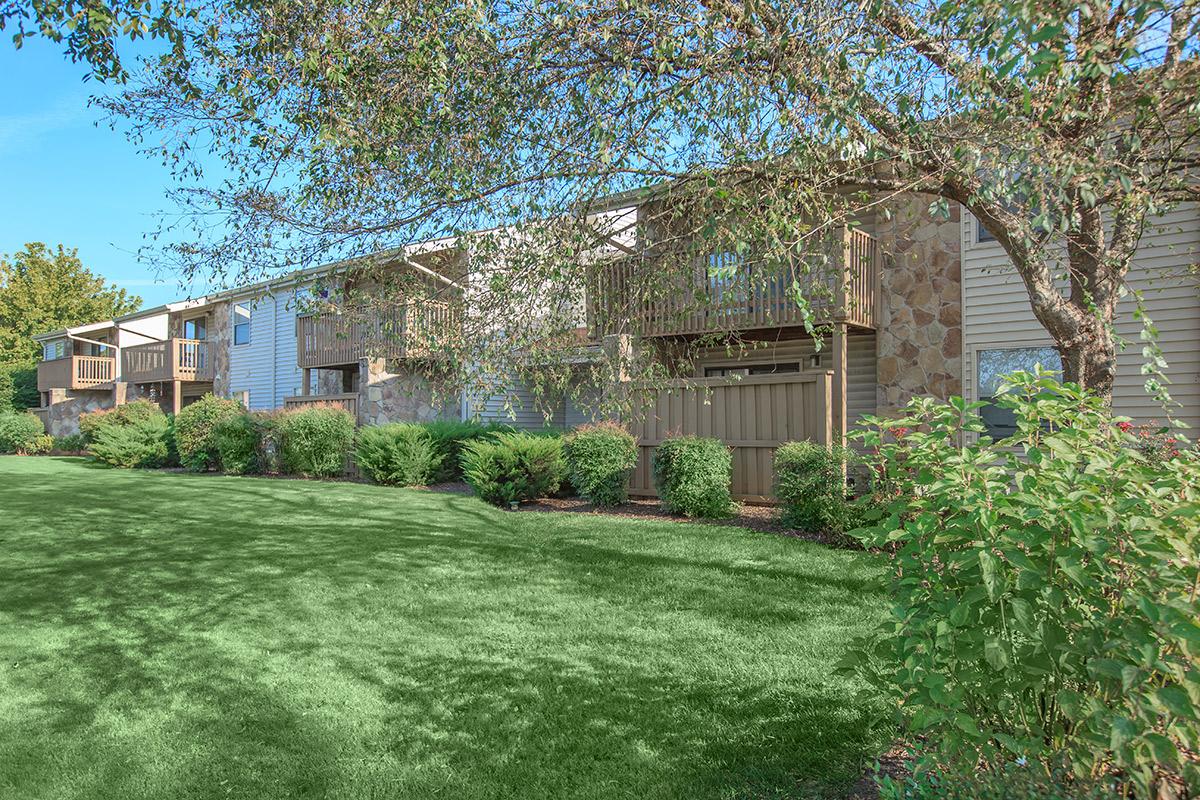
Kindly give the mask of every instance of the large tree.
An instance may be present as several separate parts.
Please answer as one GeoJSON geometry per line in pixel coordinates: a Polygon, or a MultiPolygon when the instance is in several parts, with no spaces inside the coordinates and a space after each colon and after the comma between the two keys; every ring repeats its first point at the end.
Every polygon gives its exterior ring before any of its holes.
{"type": "Polygon", "coordinates": [[[60,245],[53,250],[40,242],[32,242],[13,255],[0,256],[0,365],[29,366],[39,358],[38,346],[31,339],[32,335],[130,313],[140,307],[142,301],[85,268],[74,249],[67,249],[60,245]]]}
{"type": "Polygon", "coordinates": [[[523,354],[547,338],[521,303],[534,285],[568,296],[599,240],[609,255],[622,255],[619,233],[580,213],[600,196],[649,184],[666,186],[668,222],[654,226],[696,253],[729,250],[793,278],[797,255],[817,251],[826,230],[904,191],[926,194],[934,210],[961,203],[998,239],[1024,284],[1034,313],[1059,347],[1067,377],[1107,396],[1115,374],[1114,316],[1139,239],[1157,214],[1200,197],[1198,176],[1200,4],[1193,0],[895,2],[686,0],[384,0],[310,3],[273,1],[208,8],[189,20],[188,48],[154,61],[137,86],[111,105],[185,180],[178,197],[197,222],[193,243],[176,251],[186,269],[266,272],[391,243],[478,227],[524,224],[502,264],[521,263],[518,279],[489,278],[491,327],[505,330],[504,347],[527,338],[523,354]],[[222,167],[217,176],[203,174],[214,158],[222,167]]]}

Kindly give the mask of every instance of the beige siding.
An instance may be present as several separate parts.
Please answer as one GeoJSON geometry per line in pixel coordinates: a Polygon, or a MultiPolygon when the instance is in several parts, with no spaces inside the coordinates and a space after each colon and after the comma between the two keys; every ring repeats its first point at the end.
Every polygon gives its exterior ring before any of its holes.
{"type": "MultiPolygon", "coordinates": [[[[877,401],[876,354],[876,341],[874,333],[855,333],[848,336],[847,381],[847,416],[851,426],[865,414],[875,414],[877,401]]],[[[767,347],[750,350],[739,356],[731,357],[721,348],[710,348],[701,352],[696,361],[695,377],[703,377],[707,367],[718,366],[789,362],[799,362],[802,369],[807,369],[808,359],[816,351],[811,337],[771,342],[767,347]]],[[[822,348],[823,359],[821,370],[831,369],[829,341],[822,348]]]]}
{"type": "MultiPolygon", "coordinates": [[[[1195,264],[1200,247],[1200,208],[1191,205],[1160,218],[1144,236],[1130,278],[1130,284],[1144,294],[1149,314],[1159,329],[1161,345],[1168,361],[1172,396],[1184,405],[1180,417],[1194,428],[1200,427],[1200,298],[1195,279],[1185,277],[1188,264],[1195,264]]],[[[1051,340],[1032,314],[1023,284],[996,242],[976,243],[975,221],[964,213],[963,232],[964,354],[963,370],[965,393],[973,400],[978,386],[974,355],[980,349],[1050,345],[1051,340]]],[[[1131,298],[1119,305],[1118,331],[1130,344],[1119,356],[1119,371],[1114,393],[1114,407],[1117,413],[1145,421],[1163,418],[1162,409],[1146,394],[1140,369],[1144,362],[1140,339],[1141,325],[1133,316],[1135,305],[1131,298]]]]}

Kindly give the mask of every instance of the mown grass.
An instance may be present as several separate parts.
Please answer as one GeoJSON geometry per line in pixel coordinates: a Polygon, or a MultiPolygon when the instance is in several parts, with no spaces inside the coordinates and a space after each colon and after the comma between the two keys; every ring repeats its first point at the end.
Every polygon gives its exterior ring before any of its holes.
{"type": "Polygon", "coordinates": [[[346,484],[107,470],[79,459],[0,457],[0,798],[710,798],[839,796],[882,746],[858,687],[832,672],[853,634],[867,630],[883,612],[876,558],[789,539],[727,528],[575,515],[501,512],[467,497],[346,484]]]}

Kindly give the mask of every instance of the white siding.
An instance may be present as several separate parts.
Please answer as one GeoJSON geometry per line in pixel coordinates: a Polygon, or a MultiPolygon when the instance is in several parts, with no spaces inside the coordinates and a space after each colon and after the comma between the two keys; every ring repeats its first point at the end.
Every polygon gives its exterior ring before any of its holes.
{"type": "MultiPolygon", "coordinates": [[[[1161,218],[1145,233],[1130,276],[1130,285],[1144,293],[1148,313],[1160,331],[1160,345],[1169,364],[1170,392],[1183,406],[1180,418],[1194,428],[1200,425],[1200,297],[1195,280],[1182,278],[1189,264],[1195,264],[1200,247],[1200,208],[1189,205],[1161,218]]],[[[975,243],[975,221],[964,213],[963,236],[964,353],[963,362],[964,389],[968,399],[974,399],[977,387],[975,353],[982,349],[1050,345],[1052,340],[1033,316],[1023,284],[996,242],[975,243]]],[[[1117,330],[1130,344],[1118,357],[1118,373],[1113,399],[1115,412],[1143,421],[1162,420],[1163,411],[1144,390],[1142,345],[1139,339],[1141,324],[1133,317],[1135,302],[1129,298],[1119,304],[1117,330]]]]}
{"type": "MultiPolygon", "coordinates": [[[[301,382],[301,370],[296,366],[295,305],[291,291],[277,295],[264,295],[257,297],[235,299],[233,303],[248,303],[251,307],[249,344],[230,346],[230,389],[234,394],[249,390],[251,410],[269,410],[282,406],[284,397],[299,393],[301,382]]],[[[228,338],[232,343],[232,330],[228,338]]]]}
{"type": "Polygon", "coordinates": [[[548,427],[563,428],[565,423],[565,408],[562,400],[555,403],[548,418],[536,404],[533,393],[526,383],[513,379],[508,385],[498,387],[490,394],[481,398],[471,398],[468,403],[467,414],[469,418],[476,418],[484,422],[494,422],[512,425],[520,429],[535,430],[548,427]]]}

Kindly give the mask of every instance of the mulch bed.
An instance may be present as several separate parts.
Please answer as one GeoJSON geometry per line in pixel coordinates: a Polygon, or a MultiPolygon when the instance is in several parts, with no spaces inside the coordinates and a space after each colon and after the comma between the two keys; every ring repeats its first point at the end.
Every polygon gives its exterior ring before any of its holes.
{"type": "MultiPolygon", "coordinates": [[[[697,523],[741,528],[780,535],[838,546],[844,544],[825,535],[806,532],[787,527],[780,522],[778,510],[774,507],[747,505],[739,506],[735,515],[722,520],[703,520],[677,516],[663,510],[656,499],[633,498],[623,505],[603,508],[597,507],[578,497],[546,498],[520,505],[517,513],[538,512],[565,512],[634,519],[650,519],[687,524],[697,523]]],[[[447,483],[426,487],[428,491],[459,494],[471,494],[471,488],[465,483],[447,483]]]]}

